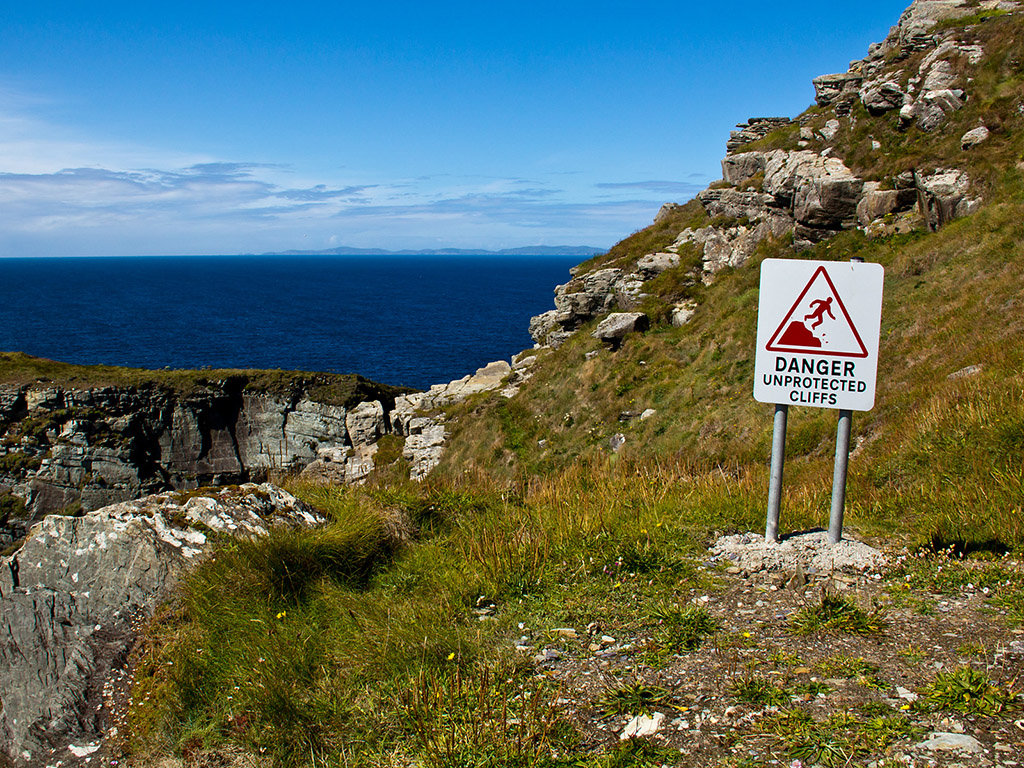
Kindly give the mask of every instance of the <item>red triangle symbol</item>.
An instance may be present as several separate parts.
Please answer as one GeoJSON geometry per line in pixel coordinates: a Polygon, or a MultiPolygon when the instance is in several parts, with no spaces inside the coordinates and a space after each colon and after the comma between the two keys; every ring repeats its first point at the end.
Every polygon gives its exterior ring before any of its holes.
{"type": "Polygon", "coordinates": [[[845,306],[824,266],[819,266],[766,345],[767,351],[805,353],[830,356],[864,358],[868,356],[868,352],[845,306]]]}

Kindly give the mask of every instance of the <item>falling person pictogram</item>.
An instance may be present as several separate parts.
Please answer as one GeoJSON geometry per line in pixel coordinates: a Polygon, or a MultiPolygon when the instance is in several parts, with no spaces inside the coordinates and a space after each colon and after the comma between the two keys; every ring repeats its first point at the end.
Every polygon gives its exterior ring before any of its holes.
{"type": "Polygon", "coordinates": [[[814,310],[809,314],[802,317],[805,322],[813,319],[814,321],[808,328],[812,331],[824,322],[824,315],[827,313],[832,320],[836,319],[831,310],[831,306],[833,299],[831,296],[826,299],[819,299],[812,302],[810,307],[814,310]]]}

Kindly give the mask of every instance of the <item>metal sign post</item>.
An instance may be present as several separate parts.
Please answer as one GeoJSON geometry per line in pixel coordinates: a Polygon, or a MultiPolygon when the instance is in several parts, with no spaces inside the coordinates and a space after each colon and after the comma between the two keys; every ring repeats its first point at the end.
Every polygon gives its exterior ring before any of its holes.
{"type": "Polygon", "coordinates": [[[881,265],[854,260],[849,263],[767,259],[762,263],[755,362],[754,399],[776,405],[765,540],[778,541],[785,439],[789,404],[840,410],[829,529],[830,543],[841,541],[849,449],[853,410],[870,411],[874,404],[884,271],[881,265]]]}
{"type": "Polygon", "coordinates": [[[775,409],[770,477],[766,531],[765,536],[766,541],[778,542],[778,529],[780,514],[782,485],[785,453],[785,443],[789,405],[776,404],[775,409]]]}

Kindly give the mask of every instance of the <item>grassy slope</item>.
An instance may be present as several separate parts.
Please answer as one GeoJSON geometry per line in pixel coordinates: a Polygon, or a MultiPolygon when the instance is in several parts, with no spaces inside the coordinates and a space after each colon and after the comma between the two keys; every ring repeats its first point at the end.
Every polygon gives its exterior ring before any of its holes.
{"type": "MultiPolygon", "coordinates": [[[[619,462],[681,461],[694,471],[711,468],[762,477],[770,446],[771,410],[750,397],[760,260],[767,256],[844,260],[854,255],[886,266],[878,397],[875,409],[854,419],[854,440],[864,445],[852,461],[851,525],[864,531],[919,539],[961,537],[982,541],[994,538],[1016,547],[1024,543],[1018,521],[1022,444],[1020,440],[1024,277],[1019,267],[1024,259],[1024,189],[1018,164],[1024,156],[1024,119],[1009,95],[1023,87],[1024,36],[1020,16],[993,18],[958,34],[966,41],[980,40],[990,55],[978,66],[955,62],[966,77],[974,77],[969,104],[937,132],[895,131],[895,113],[872,119],[861,107],[831,144],[858,173],[878,179],[908,168],[965,167],[973,177],[972,194],[983,194],[988,205],[976,216],[953,223],[940,231],[869,240],[851,231],[803,253],[792,253],[788,243],[764,243],[758,256],[739,268],[721,273],[711,287],[698,289],[701,308],[689,325],[675,329],[663,321],[642,337],[633,337],[617,352],[607,351],[585,329],[559,350],[542,352],[536,374],[514,400],[482,399],[458,410],[442,470],[455,475],[468,469],[512,477],[519,473],[544,474],[581,457],[609,456],[608,439],[619,431],[628,437],[619,462]],[[988,143],[967,153],[959,148],[959,135],[982,120],[997,129],[988,143]],[[984,367],[981,375],[951,382],[948,375],[974,363],[984,367]],[[652,419],[620,422],[620,413],[657,409],[652,419]],[[865,151],[873,138],[883,143],[881,151],[865,151]],[[976,458],[966,463],[956,440],[976,458]],[[979,509],[970,499],[992,498],[979,509]],[[907,514],[921,522],[908,527],[907,514]]],[[[825,410],[796,408],[791,415],[787,470],[794,495],[819,497],[830,488],[835,413],[825,410]]],[[[610,264],[621,265],[670,240],[670,230],[698,220],[690,211],[628,238],[611,252],[610,264]]],[[[759,143],[771,147],[796,140],[788,127],[759,143]]],[[[797,507],[798,521],[822,523],[820,511],[797,507]]],[[[892,66],[910,73],[924,53],[892,66]]],[[[829,117],[816,108],[809,111],[813,126],[829,117]]],[[[598,256],[583,269],[608,264],[598,256]]],[[[665,305],[679,297],[664,295],[665,305]]]]}
{"type": "MultiPolygon", "coordinates": [[[[615,766],[679,764],[678,753],[585,738],[567,709],[597,707],[593,692],[553,687],[527,656],[507,652],[524,632],[534,649],[557,646],[571,657],[587,658],[586,642],[560,641],[555,628],[599,624],[603,633],[638,638],[636,648],[601,675],[608,699],[640,696],[639,679],[680,677],[677,662],[746,664],[750,683],[759,664],[777,666],[787,653],[737,629],[717,629],[707,657],[673,642],[690,599],[706,593],[719,601],[743,587],[704,563],[707,543],[718,532],[761,528],[772,409],[750,397],[759,259],[789,253],[787,243],[772,243],[742,268],[724,272],[698,296],[701,311],[684,329],[659,324],[612,354],[583,331],[558,350],[541,352],[534,376],[513,400],[484,395],[454,408],[448,418],[453,434],[441,473],[422,487],[386,476],[367,489],[294,488],[336,520],[326,534],[276,536],[265,545],[225,544],[150,625],[135,655],[135,683],[121,738],[136,757],[171,751],[192,759],[231,744],[273,759],[274,764],[615,766]],[[317,563],[319,579],[284,591],[276,574],[317,563]],[[619,422],[620,412],[656,408],[653,418],[619,422]],[[621,430],[628,438],[622,454],[611,454],[607,438],[621,430]],[[395,548],[381,521],[412,535],[395,548]],[[366,552],[377,553],[376,569],[366,571],[366,552]]],[[[875,410],[855,416],[847,527],[883,543],[933,544],[928,553],[907,561],[875,597],[891,623],[907,631],[936,611],[937,599],[960,598],[967,584],[987,586],[985,626],[1024,620],[1024,589],[1011,561],[990,562],[991,550],[1024,550],[1021,503],[1024,498],[1024,194],[1017,164],[1023,151],[1020,117],[1001,111],[1002,133],[966,160],[956,144],[961,118],[936,135],[888,131],[894,116],[874,120],[870,135],[890,137],[884,152],[858,160],[866,116],[836,144],[855,169],[915,167],[968,164],[988,203],[979,213],[938,231],[871,241],[849,232],[801,257],[845,260],[853,253],[886,266],[879,393],[875,410]],[[949,543],[985,557],[963,561],[933,550],[949,543]],[[982,372],[951,380],[948,375],[976,363],[982,372]]],[[[808,742],[841,732],[832,764],[864,763],[936,726],[958,700],[895,708],[879,699],[858,715],[841,696],[831,717],[785,695],[775,725],[730,728],[719,765],[768,765],[770,759],[808,759],[808,742]],[[745,763],[726,754],[736,739],[745,739],[745,763]]],[[[828,511],[835,412],[796,408],[792,411],[783,529],[821,525],[828,511]]],[[[903,660],[869,684],[889,693],[915,676],[921,694],[947,683],[934,670],[932,639],[923,648],[890,629],[856,647],[845,637],[817,641],[817,647],[848,649],[847,667],[863,652],[903,660]]],[[[669,243],[678,229],[701,218],[692,205],[666,223],[635,234],[587,268],[626,263],[669,243]]],[[[1020,84],[1011,57],[1016,19],[1003,17],[980,25],[1003,41],[991,93],[1020,84]]],[[[955,675],[996,674],[990,645],[961,657],[955,675]]],[[[1012,731],[1013,717],[974,712],[968,730],[1012,731]]],[[[722,706],[744,703],[741,692],[717,682],[722,706]]],[[[833,678],[836,660],[823,659],[820,669],[833,678]]],[[[781,593],[757,593],[772,607],[781,593]]],[[[663,298],[667,303],[685,281],[679,279],[663,298]]]]}

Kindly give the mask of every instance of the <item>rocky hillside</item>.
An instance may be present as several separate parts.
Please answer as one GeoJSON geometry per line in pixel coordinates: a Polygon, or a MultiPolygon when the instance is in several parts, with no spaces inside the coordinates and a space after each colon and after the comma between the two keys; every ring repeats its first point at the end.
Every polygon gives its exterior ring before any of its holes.
{"type": "MultiPolygon", "coordinates": [[[[73,513],[144,492],[235,481],[286,470],[326,484],[287,483],[331,521],[306,535],[267,529],[265,546],[231,542],[215,522],[272,518],[266,487],[171,493],[74,517],[48,516],[2,565],[0,748],[17,764],[179,759],[186,765],[252,764],[625,766],[914,765],[1018,765],[1021,749],[1024,512],[1024,7],[1004,1],[915,0],[888,36],[844,72],[815,78],[815,104],[797,117],[751,118],[732,132],[720,180],[685,204],[666,203],[653,224],[576,268],[548,311],[531,322],[536,348],[424,393],[398,392],[354,378],[248,372],[143,373],[67,367],[7,354],[1,413],[7,525],[58,507],[73,513]],[[750,392],[760,261],[775,256],[839,260],[856,256],[886,267],[877,407],[855,417],[845,533],[874,544],[869,565],[843,565],[826,544],[810,558],[760,542],[771,430],[770,406],[754,402],[750,392]],[[168,556],[140,575],[120,533],[131,528],[133,543],[168,556]],[[182,570],[191,571],[165,610],[147,616],[162,588],[182,570]],[[215,557],[187,559],[199,537],[217,546],[215,557]],[[335,484],[366,479],[362,490],[335,484]]],[[[831,484],[835,413],[796,407],[790,418],[783,532],[821,525],[831,484]]]]}
{"type": "MultiPolygon", "coordinates": [[[[474,464],[491,472],[544,472],[584,457],[682,457],[697,464],[737,468],[761,463],[769,451],[770,414],[750,397],[759,263],[764,257],[840,259],[856,256],[886,266],[879,401],[874,411],[858,417],[854,433],[869,461],[915,450],[906,438],[928,428],[913,420],[911,408],[945,398],[957,371],[988,372],[972,386],[1002,390],[1020,374],[1015,348],[1021,333],[1018,224],[1021,214],[1024,113],[1024,15],[1016,3],[925,0],[913,3],[887,37],[843,73],[815,78],[816,103],[796,118],[755,118],[736,126],[722,161],[723,177],[686,204],[665,204],[652,225],[574,269],[572,279],[555,290],[554,309],[533,319],[532,378],[512,401],[477,403],[452,422],[448,453],[439,471],[457,473],[474,464]]],[[[790,451],[811,461],[831,455],[829,413],[803,411],[790,451]]]]}
{"type": "Polygon", "coordinates": [[[158,491],[227,484],[266,478],[271,471],[296,472],[315,463],[334,478],[350,481],[365,477],[372,467],[376,440],[390,430],[389,416],[403,390],[374,383],[357,376],[239,371],[157,372],[64,365],[13,353],[0,355],[0,544],[6,545],[21,537],[33,522],[46,513],[86,511],[158,491]]]}

